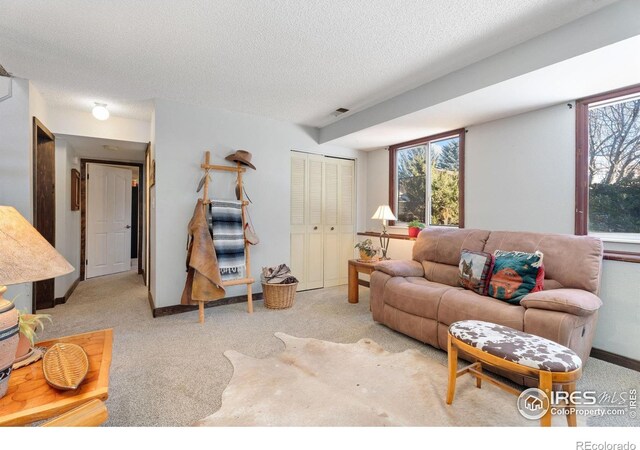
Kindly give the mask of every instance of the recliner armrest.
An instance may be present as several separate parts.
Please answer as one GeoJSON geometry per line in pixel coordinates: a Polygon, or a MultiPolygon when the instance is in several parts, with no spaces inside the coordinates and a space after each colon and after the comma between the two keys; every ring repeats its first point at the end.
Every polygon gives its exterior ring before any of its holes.
{"type": "Polygon", "coordinates": [[[387,260],[385,261],[381,261],[375,264],[374,269],[395,277],[424,277],[424,269],[421,263],[411,260],[387,260]]]}
{"type": "Polygon", "coordinates": [[[590,292],[578,289],[569,289],[561,288],[527,294],[521,301],[520,304],[527,309],[531,308],[555,311],[564,312],[580,316],[587,316],[593,314],[601,307],[602,303],[601,299],[590,292]]]}

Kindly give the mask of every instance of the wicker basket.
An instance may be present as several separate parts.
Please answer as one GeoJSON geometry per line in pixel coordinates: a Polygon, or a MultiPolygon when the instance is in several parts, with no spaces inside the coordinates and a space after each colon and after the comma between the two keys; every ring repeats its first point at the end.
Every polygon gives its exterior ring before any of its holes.
{"type": "Polygon", "coordinates": [[[264,302],[265,307],[272,309],[285,309],[293,306],[298,283],[284,284],[274,284],[262,283],[264,302]]]}

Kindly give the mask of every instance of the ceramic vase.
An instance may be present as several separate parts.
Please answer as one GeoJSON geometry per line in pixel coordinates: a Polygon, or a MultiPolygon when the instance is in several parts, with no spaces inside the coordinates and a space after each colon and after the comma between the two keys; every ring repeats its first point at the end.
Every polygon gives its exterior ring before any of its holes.
{"type": "Polygon", "coordinates": [[[19,337],[18,313],[14,304],[6,300],[2,299],[0,293],[0,398],[4,396],[8,387],[9,378],[11,374],[12,366],[15,358],[19,337]]]}

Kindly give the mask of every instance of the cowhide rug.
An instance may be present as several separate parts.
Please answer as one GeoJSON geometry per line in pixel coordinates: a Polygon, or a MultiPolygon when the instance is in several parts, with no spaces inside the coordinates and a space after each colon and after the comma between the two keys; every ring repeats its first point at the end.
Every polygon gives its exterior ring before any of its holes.
{"type": "MultiPolygon", "coordinates": [[[[231,350],[224,353],[234,367],[232,379],[222,395],[222,406],[217,412],[198,422],[198,426],[538,426],[540,422],[524,419],[516,409],[516,397],[484,381],[482,389],[475,388],[475,379],[468,375],[459,378],[453,405],[446,405],[447,368],[412,349],[399,353],[389,353],[368,338],[353,344],[342,344],[307,338],[297,338],[281,333],[274,334],[285,343],[286,349],[282,354],[263,359],[256,359],[231,350]]],[[[566,425],[566,419],[554,416],[554,425],[566,425]]]]}

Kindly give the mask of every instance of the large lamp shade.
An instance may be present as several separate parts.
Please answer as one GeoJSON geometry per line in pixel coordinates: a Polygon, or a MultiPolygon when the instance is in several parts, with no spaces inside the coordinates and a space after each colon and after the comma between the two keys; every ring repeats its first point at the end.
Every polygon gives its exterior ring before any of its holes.
{"type": "Polygon", "coordinates": [[[3,295],[6,290],[6,285],[37,281],[56,277],[72,272],[73,268],[38,232],[15,208],[7,206],[0,206],[0,397],[4,396],[7,390],[19,339],[19,326],[18,313],[14,304],[4,299],[3,295]]]}
{"type": "Polygon", "coordinates": [[[74,270],[73,266],[61,255],[49,243],[15,208],[7,206],[0,206],[0,286],[10,285],[43,280],[67,274],[74,270]]]}

